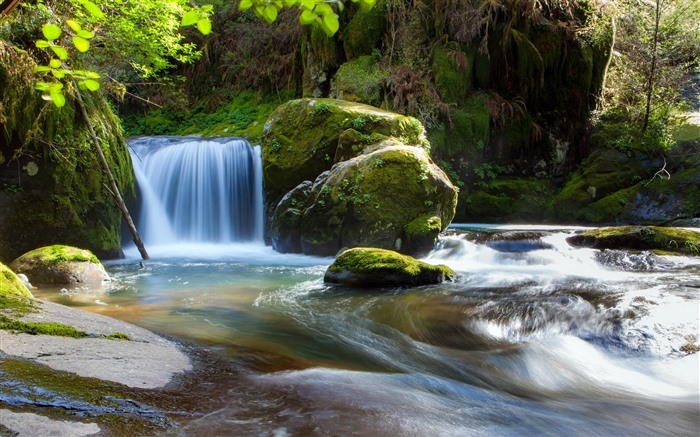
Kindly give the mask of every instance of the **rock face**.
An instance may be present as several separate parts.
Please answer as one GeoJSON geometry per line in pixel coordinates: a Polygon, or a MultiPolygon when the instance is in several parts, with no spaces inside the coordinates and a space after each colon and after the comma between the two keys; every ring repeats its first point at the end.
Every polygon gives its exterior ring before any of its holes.
{"type": "Polygon", "coordinates": [[[372,248],[356,247],[358,248],[349,249],[340,254],[326,272],[324,278],[325,282],[339,285],[359,287],[382,287],[415,286],[433,284],[453,279],[456,275],[449,267],[442,265],[433,265],[418,261],[411,257],[388,250],[372,248]]]}
{"type": "Polygon", "coordinates": [[[31,282],[36,284],[57,285],[92,284],[98,284],[110,278],[100,262],[90,251],[62,245],[55,245],[40,248],[29,252],[14,260],[11,264],[12,269],[20,273],[26,274],[31,282]]]}
{"type": "Polygon", "coordinates": [[[17,275],[4,264],[0,263],[0,297],[10,296],[11,297],[32,297],[31,293],[17,275]]]}
{"type": "Polygon", "coordinates": [[[700,233],[688,230],[667,227],[645,226],[621,226],[596,229],[567,238],[568,243],[575,246],[589,247],[601,249],[653,250],[666,253],[687,255],[700,256],[700,233]]]}
{"type": "Polygon", "coordinates": [[[279,252],[300,252],[314,255],[333,256],[342,248],[364,246],[393,249],[410,254],[424,254],[432,248],[438,234],[448,226],[454,216],[458,192],[443,171],[434,164],[423,147],[425,143],[422,126],[417,120],[367,106],[329,99],[307,100],[290,101],[272,115],[263,145],[263,162],[267,199],[271,213],[271,243],[279,252]]]}
{"type": "MultiPolygon", "coordinates": [[[[43,100],[33,87],[35,64],[27,54],[0,42],[0,107],[4,108],[0,121],[0,226],[0,260],[7,262],[34,248],[59,243],[88,248],[102,258],[118,258],[121,253],[121,214],[112,197],[104,187],[107,180],[100,169],[87,127],[83,121],[76,100],[68,92],[66,105],[59,109],[43,100]]],[[[102,147],[115,179],[125,199],[133,198],[135,180],[130,158],[122,136],[119,121],[105,100],[86,94],[85,103],[93,127],[102,142],[102,147]]]]}

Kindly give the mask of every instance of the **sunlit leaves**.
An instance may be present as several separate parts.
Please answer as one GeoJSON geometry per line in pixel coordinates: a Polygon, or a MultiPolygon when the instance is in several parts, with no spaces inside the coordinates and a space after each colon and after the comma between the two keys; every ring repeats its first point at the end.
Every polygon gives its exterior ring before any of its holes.
{"type": "Polygon", "coordinates": [[[38,82],[36,85],[36,89],[42,92],[42,99],[53,102],[56,107],[62,107],[65,105],[66,101],[65,97],[62,92],[64,85],[59,82],[38,82]]]}
{"type": "Polygon", "coordinates": [[[89,41],[85,39],[78,36],[72,36],[72,41],[77,50],[81,52],[85,52],[89,49],[90,45],[89,41]]]}
{"type": "Polygon", "coordinates": [[[51,46],[52,51],[62,60],[66,60],[68,57],[68,53],[66,49],[60,46],[51,46]]]}
{"type": "MultiPolygon", "coordinates": [[[[245,10],[252,9],[256,15],[269,23],[274,22],[277,18],[280,9],[284,7],[297,7],[301,9],[299,20],[302,25],[319,25],[329,37],[333,36],[339,29],[339,21],[337,13],[330,4],[335,4],[338,11],[342,11],[344,7],[343,0],[241,0],[239,3],[239,10],[245,10]]],[[[359,3],[362,8],[372,8],[377,0],[350,0],[355,3],[359,3]]]]}
{"type": "Polygon", "coordinates": [[[192,9],[186,12],[183,15],[181,22],[181,26],[185,27],[187,26],[196,25],[197,29],[204,35],[211,33],[212,27],[209,17],[213,11],[213,5],[205,5],[196,9],[192,9]]]}
{"type": "Polygon", "coordinates": [[[92,2],[88,0],[77,0],[89,13],[93,18],[99,19],[103,18],[105,14],[104,13],[99,7],[92,2]]]}
{"type": "Polygon", "coordinates": [[[59,27],[53,24],[47,23],[42,26],[42,32],[44,36],[48,41],[52,41],[58,39],[62,33],[59,27]]]}

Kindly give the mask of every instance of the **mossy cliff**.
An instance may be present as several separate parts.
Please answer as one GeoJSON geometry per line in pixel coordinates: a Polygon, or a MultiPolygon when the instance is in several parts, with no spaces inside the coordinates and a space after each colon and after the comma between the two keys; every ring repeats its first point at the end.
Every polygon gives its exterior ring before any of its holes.
{"type": "MultiPolygon", "coordinates": [[[[106,178],[101,172],[86,125],[80,114],[74,95],[75,91],[69,87],[65,90],[67,104],[58,110],[51,102],[44,101],[34,89],[33,60],[26,54],[0,41],[0,205],[0,227],[3,231],[0,235],[0,260],[9,261],[31,249],[57,243],[86,247],[103,258],[114,258],[120,255],[121,215],[106,187],[106,178]]],[[[118,120],[109,105],[96,94],[83,93],[91,123],[101,141],[102,147],[118,185],[126,199],[134,195],[134,177],[129,154],[125,146],[118,120]]]]}
{"type": "Polygon", "coordinates": [[[302,99],[283,105],[270,117],[263,140],[263,160],[265,187],[271,222],[271,240],[275,249],[284,252],[300,252],[318,255],[334,255],[343,247],[366,246],[395,249],[407,253],[422,253],[432,248],[437,234],[446,228],[454,217],[457,191],[443,171],[434,164],[423,147],[426,143],[422,126],[417,120],[364,105],[328,99],[302,99]]]}

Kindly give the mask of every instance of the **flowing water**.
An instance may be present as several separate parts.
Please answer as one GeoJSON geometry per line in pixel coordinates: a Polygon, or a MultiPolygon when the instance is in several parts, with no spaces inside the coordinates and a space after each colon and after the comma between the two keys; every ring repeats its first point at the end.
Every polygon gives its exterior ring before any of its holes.
{"type": "MultiPolygon", "coordinates": [[[[127,250],[127,259],[106,263],[113,280],[102,287],[36,291],[38,296],[109,315],[160,332],[205,345],[223,354],[237,370],[201,387],[201,395],[217,405],[195,420],[182,420],[182,433],[189,435],[294,436],[562,436],[696,436],[700,433],[698,355],[690,353],[699,340],[700,266],[694,258],[572,248],[564,241],[575,229],[533,227],[455,226],[425,261],[448,264],[460,275],[454,282],[415,288],[365,290],[326,286],[321,278],[332,259],[275,253],[257,238],[221,230],[223,242],[202,242],[191,236],[200,231],[171,225],[171,240],[160,240],[147,247],[153,258],[141,270],[135,249],[127,250]]],[[[141,151],[144,168],[152,151],[141,151]]],[[[248,213],[259,208],[254,197],[248,213]]],[[[172,223],[166,206],[164,222],[172,223]]],[[[154,237],[145,231],[146,243],[154,237]]]]}

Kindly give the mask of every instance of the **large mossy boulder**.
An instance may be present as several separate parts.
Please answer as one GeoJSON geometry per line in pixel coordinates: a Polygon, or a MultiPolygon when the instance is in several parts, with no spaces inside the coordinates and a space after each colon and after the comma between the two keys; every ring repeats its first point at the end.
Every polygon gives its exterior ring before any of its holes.
{"type": "MultiPolygon", "coordinates": [[[[329,256],[335,255],[342,248],[362,246],[390,249],[413,255],[422,255],[432,249],[438,234],[448,226],[454,216],[457,198],[457,191],[443,171],[432,162],[423,148],[405,145],[393,138],[372,146],[366,152],[348,160],[337,163],[327,174],[322,174],[315,182],[303,205],[295,205],[294,209],[303,211],[300,221],[292,223],[283,219],[290,209],[286,202],[281,202],[275,210],[273,221],[273,245],[278,241],[275,249],[282,251],[288,247],[300,247],[303,253],[312,255],[329,256]],[[287,243],[284,247],[278,244],[283,235],[300,239],[287,243]]],[[[293,192],[308,188],[306,183],[293,192]]]]}
{"type": "Polygon", "coordinates": [[[393,287],[426,285],[440,283],[447,280],[451,280],[456,276],[454,271],[445,265],[431,265],[394,251],[374,248],[357,247],[345,251],[340,254],[327,270],[324,277],[324,282],[339,285],[357,287],[393,287]]]}
{"type": "MultiPolygon", "coordinates": [[[[32,296],[30,292],[25,285],[11,269],[0,262],[0,303],[2,298],[31,298],[32,296]]],[[[2,305],[0,305],[0,309],[2,309],[2,305]]]]}
{"type": "Polygon", "coordinates": [[[602,249],[648,250],[664,253],[700,256],[700,232],[676,228],[652,226],[623,226],[596,229],[584,232],[568,238],[567,242],[574,246],[602,249]]]}
{"type": "MultiPolygon", "coordinates": [[[[34,248],[59,243],[88,248],[103,258],[115,258],[121,256],[121,214],[106,186],[107,178],[101,171],[87,125],[81,115],[78,104],[72,93],[66,93],[67,103],[61,109],[42,99],[33,87],[35,63],[26,53],[0,42],[0,70],[6,71],[0,82],[0,157],[0,259],[7,262],[34,248]]],[[[117,183],[126,199],[133,197],[135,180],[130,158],[122,136],[119,121],[108,103],[97,95],[86,93],[84,99],[92,127],[100,139],[104,153],[117,183]]]]}
{"type": "Polygon", "coordinates": [[[87,250],[61,245],[53,245],[33,250],[19,257],[9,265],[16,272],[25,274],[33,284],[53,285],[98,284],[110,278],[97,257],[87,250]]]}
{"type": "Polygon", "coordinates": [[[264,127],[262,142],[263,172],[266,200],[271,205],[276,205],[284,195],[305,180],[314,181],[318,175],[332,167],[334,163],[353,156],[336,157],[340,138],[345,137],[345,150],[351,149],[353,145],[374,143],[383,137],[396,137],[410,145],[426,145],[423,126],[416,119],[362,104],[332,99],[297,99],[283,104],[272,113],[264,127]]]}

